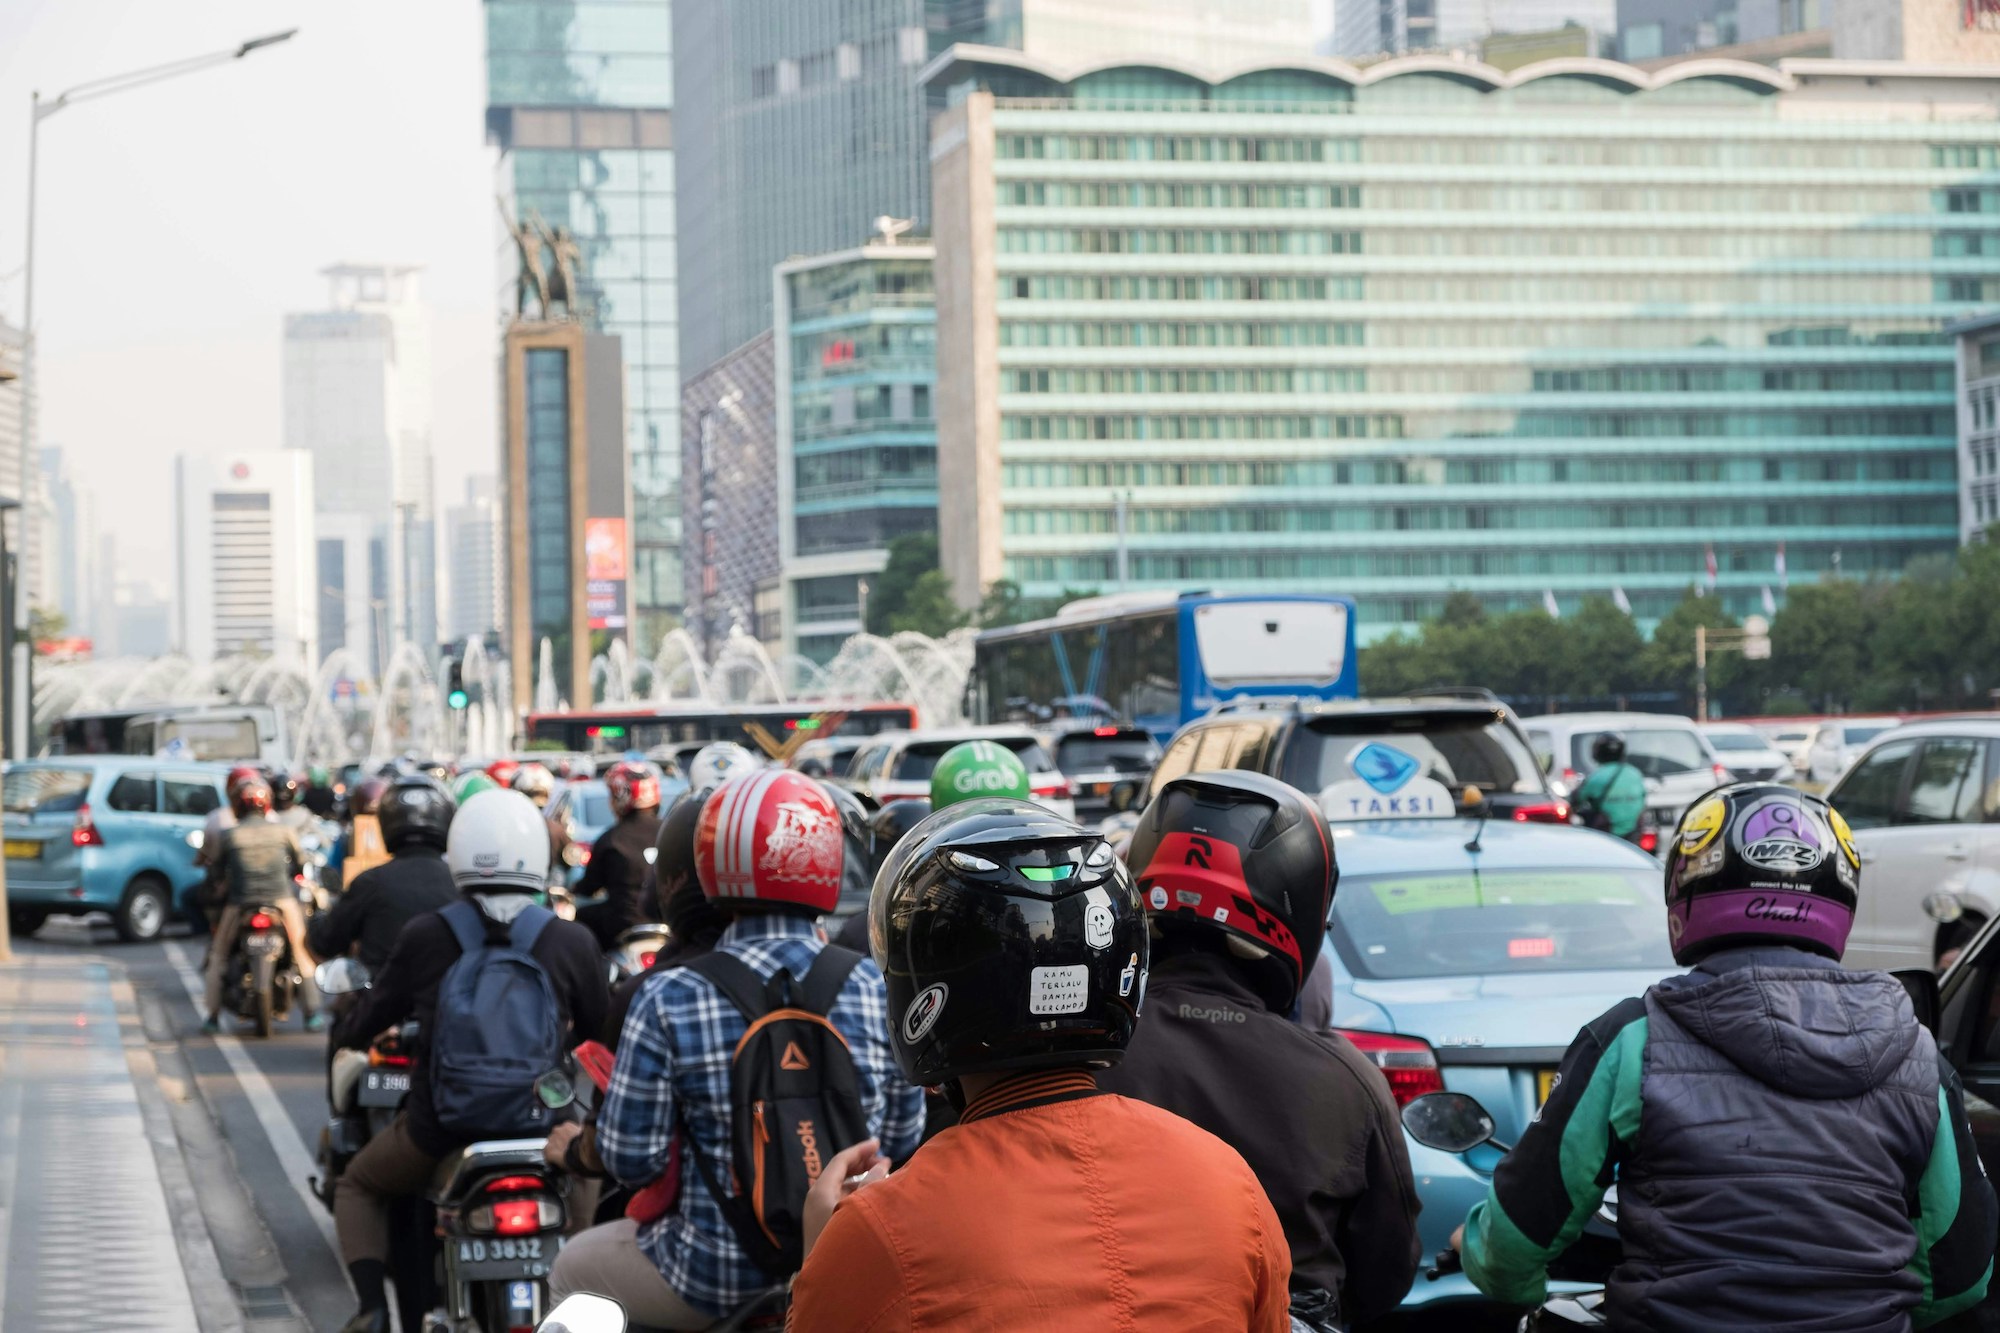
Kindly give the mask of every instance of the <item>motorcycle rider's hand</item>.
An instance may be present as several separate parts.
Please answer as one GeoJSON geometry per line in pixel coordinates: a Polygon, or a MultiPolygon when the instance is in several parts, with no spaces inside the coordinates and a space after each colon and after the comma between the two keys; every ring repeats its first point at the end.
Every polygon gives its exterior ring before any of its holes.
{"type": "Polygon", "coordinates": [[[577,1120],[556,1125],[551,1131],[543,1150],[544,1159],[552,1166],[559,1168],[565,1167],[566,1154],[570,1145],[583,1130],[583,1124],[577,1120]]]}
{"type": "Polygon", "coordinates": [[[885,1178],[889,1174],[890,1161],[879,1153],[879,1141],[871,1138],[835,1154],[826,1164],[806,1196],[802,1223],[804,1250],[808,1255],[840,1200],[862,1188],[885,1178]]]}
{"type": "Polygon", "coordinates": [[[1453,1232],[1448,1243],[1450,1249],[1462,1252],[1462,1246],[1464,1235],[1464,1227],[1461,1223],[1453,1232]]]}

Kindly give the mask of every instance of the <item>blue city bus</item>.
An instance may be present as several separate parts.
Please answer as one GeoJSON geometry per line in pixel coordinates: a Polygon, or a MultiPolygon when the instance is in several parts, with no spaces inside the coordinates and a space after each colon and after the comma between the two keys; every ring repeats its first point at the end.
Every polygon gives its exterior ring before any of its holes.
{"type": "Polygon", "coordinates": [[[1279,695],[1318,699],[1350,699],[1358,696],[1355,602],[1350,596],[1297,594],[1227,596],[1208,592],[1114,594],[1071,602],[1050,619],[981,632],[967,691],[968,713],[980,723],[1043,722],[1061,717],[1119,719],[1145,729],[1163,744],[1182,726],[1227,700],[1246,696],[1279,695]]]}

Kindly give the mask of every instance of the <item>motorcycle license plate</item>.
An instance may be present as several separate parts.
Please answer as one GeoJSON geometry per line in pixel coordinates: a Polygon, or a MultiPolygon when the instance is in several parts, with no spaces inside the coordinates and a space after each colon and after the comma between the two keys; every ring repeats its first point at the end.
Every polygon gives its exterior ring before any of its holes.
{"type": "Polygon", "coordinates": [[[455,1269],[461,1281],[486,1281],[542,1278],[548,1274],[565,1238],[559,1232],[545,1235],[515,1238],[461,1238],[451,1242],[455,1247],[455,1269]]]}
{"type": "Polygon", "coordinates": [[[4,856],[9,859],[40,859],[42,855],[43,845],[40,841],[29,839],[7,839],[4,843],[4,856]]]}
{"type": "Polygon", "coordinates": [[[358,1096],[359,1105],[366,1107],[395,1107],[401,1105],[411,1089],[411,1074],[406,1070],[384,1070],[372,1069],[366,1072],[358,1096]]]}
{"type": "Polygon", "coordinates": [[[1557,1069],[1543,1069],[1536,1072],[1537,1089],[1537,1103],[1538,1107],[1547,1101],[1553,1089],[1557,1076],[1557,1069]]]}
{"type": "Polygon", "coordinates": [[[243,946],[246,952],[253,955],[274,954],[284,946],[282,938],[274,934],[252,934],[246,938],[243,946]]]}

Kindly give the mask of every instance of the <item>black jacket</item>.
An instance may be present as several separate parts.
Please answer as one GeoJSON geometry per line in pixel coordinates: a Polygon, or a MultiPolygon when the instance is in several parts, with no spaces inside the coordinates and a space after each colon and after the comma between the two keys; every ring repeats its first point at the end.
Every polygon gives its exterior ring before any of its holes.
{"type": "MultiPolygon", "coordinates": [[[[340,1046],[363,1047],[378,1033],[413,1017],[425,1033],[434,1027],[438,989],[446,973],[463,954],[450,927],[435,910],[412,918],[397,939],[386,967],[377,974],[356,1010],[343,1022],[337,1039],[340,1046]]],[[[597,945],[589,931],[574,922],[552,921],[539,936],[531,953],[547,971],[569,1032],[565,1043],[572,1047],[596,1036],[603,1028],[608,1001],[608,986],[597,945]]],[[[439,1157],[459,1146],[438,1128],[420,1042],[415,1073],[406,1107],[412,1139],[426,1153],[439,1157]]],[[[504,941],[508,928],[488,920],[489,940],[504,941]]]]}
{"type": "Polygon", "coordinates": [[[653,903],[651,854],[658,839],[660,824],[658,810],[650,808],[630,811],[595,841],[589,861],[573,892],[578,899],[604,894],[605,902],[600,906],[588,907],[579,915],[595,933],[602,948],[609,949],[623,930],[642,921],[657,920],[658,907],[653,903]]]}
{"type": "Polygon", "coordinates": [[[345,955],[358,944],[358,958],[375,975],[386,965],[402,928],[416,916],[443,908],[458,897],[452,876],[441,854],[425,846],[402,850],[390,861],[364,872],[349,885],[329,912],[315,916],[308,924],[307,944],[316,958],[323,960],[345,955]]]}
{"type": "Polygon", "coordinates": [[[1348,1326],[1388,1312],[1407,1294],[1422,1256],[1416,1223],[1419,1205],[1396,1106],[1380,1071],[1342,1037],[1314,1032],[1268,1010],[1226,959],[1196,952],[1156,960],[1145,996],[1145,1014],[1121,1063],[1099,1075],[1100,1087],[1172,1111],[1221,1138],[1241,1154],[1259,1178],[1284,1228],[1293,1257],[1292,1290],[1326,1290],[1340,1297],[1339,1318],[1348,1326]]]}

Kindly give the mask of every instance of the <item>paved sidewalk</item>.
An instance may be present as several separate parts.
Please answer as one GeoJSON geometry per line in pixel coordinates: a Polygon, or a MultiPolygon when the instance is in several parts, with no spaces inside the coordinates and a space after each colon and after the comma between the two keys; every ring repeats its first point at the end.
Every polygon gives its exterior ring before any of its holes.
{"type": "MultiPolygon", "coordinates": [[[[220,1279],[206,1225],[186,1190],[186,1164],[157,1104],[150,1119],[127,1050],[145,1047],[129,984],[103,962],[28,956],[0,969],[0,1328],[203,1333],[240,1324],[241,1315],[220,1279]]],[[[158,1104],[158,1087],[142,1090],[158,1104]]],[[[150,1069],[150,1057],[133,1052],[150,1069]]]]}

